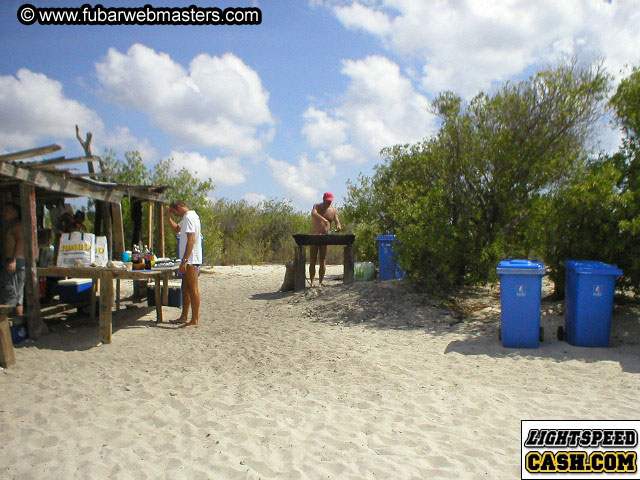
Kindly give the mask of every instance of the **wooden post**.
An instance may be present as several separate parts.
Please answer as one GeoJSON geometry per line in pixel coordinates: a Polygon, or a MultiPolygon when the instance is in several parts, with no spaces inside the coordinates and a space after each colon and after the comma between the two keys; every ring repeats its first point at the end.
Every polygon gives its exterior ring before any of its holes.
{"type": "Polygon", "coordinates": [[[91,300],[90,303],[90,320],[92,324],[95,324],[96,309],[97,291],[99,282],[99,278],[92,278],[91,300]]]}
{"type": "Polygon", "coordinates": [[[109,253],[108,258],[109,260],[113,260],[113,239],[112,216],[111,211],[110,202],[102,202],[103,221],[104,229],[104,235],[107,237],[108,247],[109,245],[108,252],[109,253]]]}
{"type": "Polygon", "coordinates": [[[159,276],[155,276],[155,299],[156,307],[157,323],[163,323],[162,310],[162,300],[161,281],[159,276]]]}
{"type": "Polygon", "coordinates": [[[163,204],[160,202],[154,202],[155,213],[156,219],[156,232],[158,240],[156,256],[161,257],[165,257],[165,242],[164,227],[163,204]]]}
{"type": "Polygon", "coordinates": [[[169,281],[169,272],[168,271],[163,273],[163,277],[162,298],[162,304],[164,305],[168,305],[169,303],[168,297],[169,291],[168,285],[169,281]]]}
{"type": "Polygon", "coordinates": [[[102,272],[100,280],[100,306],[99,329],[99,337],[102,342],[107,344],[112,342],[112,316],[113,294],[113,281],[112,274],[108,269],[102,272]]]}
{"type": "Polygon", "coordinates": [[[125,245],[122,212],[122,207],[120,203],[112,203],[111,207],[113,222],[113,239],[114,243],[112,247],[113,256],[116,260],[120,260],[122,257],[122,253],[126,250],[125,245]]]}
{"type": "Polygon", "coordinates": [[[7,368],[16,363],[15,357],[7,313],[7,309],[12,308],[8,306],[0,306],[0,366],[7,368]]]}
{"type": "Polygon", "coordinates": [[[343,283],[354,283],[354,250],[353,245],[349,245],[344,247],[343,260],[344,269],[343,274],[343,283]]]}
{"type": "Polygon", "coordinates": [[[294,290],[301,290],[305,288],[306,273],[305,271],[306,257],[305,246],[296,246],[295,253],[294,276],[294,290]]]}
{"type": "Polygon", "coordinates": [[[34,186],[26,183],[20,183],[20,198],[23,233],[24,256],[26,264],[25,268],[26,272],[25,287],[26,313],[30,339],[36,339],[42,334],[48,331],[47,326],[43,322],[40,311],[40,298],[39,282],[36,262],[38,255],[35,190],[34,186]]]}
{"type": "Polygon", "coordinates": [[[116,279],[116,311],[117,313],[120,309],[120,293],[121,287],[120,278],[116,279]]]}
{"type": "Polygon", "coordinates": [[[150,250],[153,250],[153,209],[154,211],[153,204],[155,202],[149,202],[148,205],[148,232],[147,236],[148,242],[147,244],[150,250]]]}

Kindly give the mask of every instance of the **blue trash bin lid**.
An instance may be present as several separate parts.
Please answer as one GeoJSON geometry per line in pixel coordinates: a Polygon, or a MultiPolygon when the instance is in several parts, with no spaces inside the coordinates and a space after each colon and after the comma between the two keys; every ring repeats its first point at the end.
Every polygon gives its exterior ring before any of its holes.
{"type": "Polygon", "coordinates": [[[515,274],[524,275],[528,274],[543,275],[546,273],[545,267],[543,263],[537,260],[521,259],[507,259],[500,262],[497,269],[497,274],[515,274]]]}
{"type": "Polygon", "coordinates": [[[376,241],[380,242],[383,241],[394,241],[395,239],[395,235],[378,235],[380,236],[376,237],[376,241]]]}
{"type": "Polygon", "coordinates": [[[616,265],[608,264],[598,261],[574,260],[565,260],[565,266],[566,268],[579,274],[604,275],[620,276],[624,273],[616,265]]]}

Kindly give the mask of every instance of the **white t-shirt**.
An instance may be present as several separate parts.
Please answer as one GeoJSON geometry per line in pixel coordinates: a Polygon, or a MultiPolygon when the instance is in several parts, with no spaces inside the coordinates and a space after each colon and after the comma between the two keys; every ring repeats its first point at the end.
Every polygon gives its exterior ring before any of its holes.
{"type": "Polygon", "coordinates": [[[201,232],[201,225],[199,217],[195,211],[189,210],[183,217],[179,224],[180,228],[180,237],[179,248],[180,258],[183,259],[186,250],[188,238],[187,233],[195,233],[194,245],[190,256],[187,261],[188,264],[197,265],[201,265],[203,257],[202,253],[201,232]]]}

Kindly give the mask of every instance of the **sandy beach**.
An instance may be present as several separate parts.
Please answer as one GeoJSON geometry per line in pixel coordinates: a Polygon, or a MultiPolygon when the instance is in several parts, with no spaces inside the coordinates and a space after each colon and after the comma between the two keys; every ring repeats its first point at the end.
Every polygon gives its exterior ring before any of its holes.
{"type": "MultiPolygon", "coordinates": [[[[556,327],[563,322],[561,302],[544,302],[542,320],[547,340],[536,350],[503,348],[498,340],[500,311],[498,286],[470,290],[453,310],[399,281],[341,284],[342,266],[330,266],[326,286],[295,293],[279,293],[285,267],[279,266],[212,267],[214,273],[201,275],[201,328],[191,330],[155,322],[155,310],[135,307],[114,315],[113,344],[98,345],[97,329],[85,316],[51,323],[53,333],[16,346],[17,365],[0,371],[0,432],[0,479],[40,479],[421,479],[425,478],[512,479],[520,476],[520,421],[524,419],[637,419],[640,384],[640,308],[635,303],[616,307],[610,348],[576,348],[555,338],[556,327]]],[[[165,307],[164,319],[178,318],[179,309],[165,307]]]]}

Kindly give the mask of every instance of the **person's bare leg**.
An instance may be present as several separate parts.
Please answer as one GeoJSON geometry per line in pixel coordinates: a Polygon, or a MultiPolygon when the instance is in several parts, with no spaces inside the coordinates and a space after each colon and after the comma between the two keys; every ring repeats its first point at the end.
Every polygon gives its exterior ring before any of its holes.
{"type": "Polygon", "coordinates": [[[188,316],[190,303],[190,295],[189,291],[186,286],[186,280],[183,275],[182,290],[182,297],[183,303],[182,310],[181,314],[179,318],[170,322],[174,324],[186,324],[188,321],[188,316]]]}
{"type": "Polygon", "coordinates": [[[322,245],[320,246],[319,247],[319,263],[320,261],[319,270],[319,284],[322,285],[326,270],[326,261],[327,249],[327,245],[322,245]]]}
{"type": "Polygon", "coordinates": [[[198,266],[191,265],[187,265],[187,272],[185,276],[186,281],[185,284],[189,290],[189,292],[192,314],[191,321],[185,324],[186,327],[191,326],[197,327],[199,324],[199,312],[200,300],[198,278],[198,266]]]}
{"type": "Polygon", "coordinates": [[[316,266],[318,250],[318,246],[316,245],[311,245],[310,248],[310,260],[309,271],[310,281],[312,288],[314,285],[314,279],[316,271],[316,266]]]}

